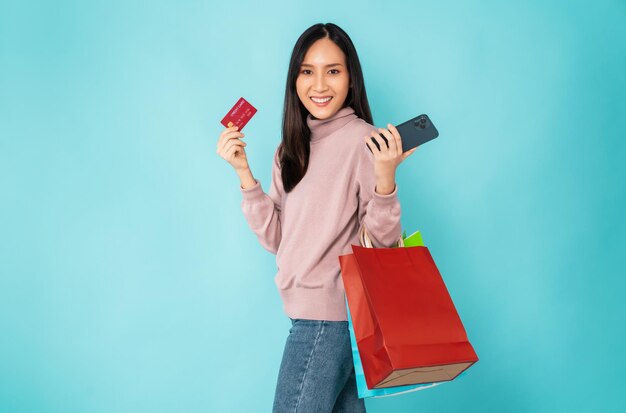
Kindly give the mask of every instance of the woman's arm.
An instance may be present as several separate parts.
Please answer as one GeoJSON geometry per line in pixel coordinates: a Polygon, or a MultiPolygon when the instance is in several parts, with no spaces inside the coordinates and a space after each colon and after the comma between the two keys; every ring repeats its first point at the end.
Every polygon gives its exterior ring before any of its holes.
{"type": "Polygon", "coordinates": [[[240,188],[243,189],[247,189],[255,185],[256,181],[256,180],[253,176],[251,171],[250,168],[247,168],[241,171],[236,171],[236,172],[240,179],[240,188]]]}
{"type": "Polygon", "coordinates": [[[364,144],[356,172],[358,199],[358,214],[359,226],[365,225],[372,241],[373,247],[393,247],[401,236],[401,208],[397,193],[398,189],[395,183],[395,176],[391,178],[377,178],[374,166],[374,157],[364,144]]]}
{"type": "Polygon", "coordinates": [[[257,236],[261,245],[270,252],[276,254],[282,238],[281,213],[281,205],[283,190],[280,166],[278,161],[277,150],[274,155],[274,160],[272,168],[272,179],[269,194],[264,193],[260,181],[254,179],[251,173],[243,173],[240,177],[242,181],[240,188],[243,198],[241,204],[242,210],[250,227],[257,236]]]}

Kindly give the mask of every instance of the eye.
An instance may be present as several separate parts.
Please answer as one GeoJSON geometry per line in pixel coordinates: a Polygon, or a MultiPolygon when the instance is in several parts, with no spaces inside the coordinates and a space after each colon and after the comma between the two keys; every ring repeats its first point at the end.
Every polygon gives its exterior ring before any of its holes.
{"type": "MultiPolygon", "coordinates": [[[[336,69],[332,69],[328,71],[331,72],[337,72],[332,74],[338,74],[340,71],[336,69]]],[[[309,69],[305,69],[300,72],[300,73],[305,74],[309,74],[307,73],[305,72],[310,72],[310,70],[309,69]]]]}

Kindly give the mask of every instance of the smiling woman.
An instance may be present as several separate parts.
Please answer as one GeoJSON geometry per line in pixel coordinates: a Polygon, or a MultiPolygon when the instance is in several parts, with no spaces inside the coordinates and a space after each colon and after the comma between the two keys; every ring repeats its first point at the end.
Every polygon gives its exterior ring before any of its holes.
{"type": "Polygon", "coordinates": [[[301,35],[294,46],[290,60],[285,91],[284,114],[282,129],[283,140],[280,146],[280,157],[282,168],[281,178],[285,192],[290,192],[300,181],[307,171],[310,151],[307,144],[310,140],[311,132],[306,122],[307,114],[312,119],[326,120],[330,118],[343,108],[350,107],[354,110],[354,114],[369,124],[373,123],[372,117],[364,85],[362,70],[355,47],[348,34],[335,24],[314,24],[301,35]]]}
{"type": "Polygon", "coordinates": [[[350,89],[350,79],[345,60],[345,55],[335,43],[326,37],[315,42],[308,50],[300,67],[300,71],[296,83],[296,88],[299,99],[303,102],[305,107],[314,118],[321,119],[327,118],[343,106],[350,89]],[[334,63],[325,64],[330,61],[334,63]]]}
{"type": "MultiPolygon", "coordinates": [[[[247,165],[240,171],[243,214],[264,248],[277,255],[278,270],[275,280],[285,311],[293,323],[286,341],[275,392],[274,412],[329,412],[334,411],[365,412],[364,400],[358,397],[346,310],[345,292],[340,274],[339,256],[349,252],[351,244],[358,244],[359,229],[366,225],[376,247],[392,247],[401,236],[400,207],[395,180],[395,169],[403,157],[400,137],[394,128],[376,130],[373,125],[360,64],[352,41],[342,29],[331,23],[314,25],[305,31],[296,42],[291,56],[285,93],[281,142],[274,154],[271,184],[268,195],[263,191],[260,182],[253,177],[247,165]],[[380,148],[362,139],[372,133],[380,148]],[[389,144],[384,144],[379,132],[385,135],[389,144]]],[[[224,131],[235,141],[243,135],[233,131],[224,131]]],[[[222,153],[235,153],[224,145],[222,153]]],[[[240,147],[239,151],[245,158],[245,150],[240,147]]]]}

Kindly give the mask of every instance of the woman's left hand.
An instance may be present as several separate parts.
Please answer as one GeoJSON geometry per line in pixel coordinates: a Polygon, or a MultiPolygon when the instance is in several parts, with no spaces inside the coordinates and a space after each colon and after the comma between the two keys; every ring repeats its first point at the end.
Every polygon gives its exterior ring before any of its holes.
{"type": "Polygon", "coordinates": [[[377,180],[395,182],[395,173],[397,166],[415,151],[418,147],[414,148],[403,154],[401,136],[393,124],[387,124],[389,129],[379,128],[376,130],[372,130],[370,134],[364,138],[365,142],[372,151],[375,159],[375,173],[377,180]],[[375,139],[381,149],[376,148],[376,145],[372,142],[371,138],[375,139]],[[387,139],[389,148],[379,134],[380,133],[387,139]]]}

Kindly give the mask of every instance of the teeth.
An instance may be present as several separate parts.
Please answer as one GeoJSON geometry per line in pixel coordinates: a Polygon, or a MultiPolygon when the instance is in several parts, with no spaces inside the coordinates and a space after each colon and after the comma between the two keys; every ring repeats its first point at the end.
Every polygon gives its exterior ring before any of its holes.
{"type": "Polygon", "coordinates": [[[313,98],[313,97],[311,98],[314,102],[319,103],[323,103],[327,102],[331,99],[333,98],[331,97],[330,97],[323,99],[313,98]]]}

